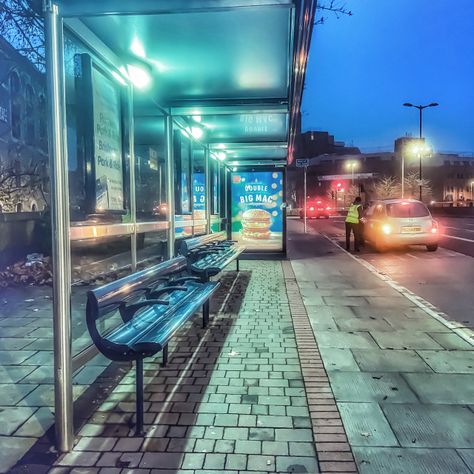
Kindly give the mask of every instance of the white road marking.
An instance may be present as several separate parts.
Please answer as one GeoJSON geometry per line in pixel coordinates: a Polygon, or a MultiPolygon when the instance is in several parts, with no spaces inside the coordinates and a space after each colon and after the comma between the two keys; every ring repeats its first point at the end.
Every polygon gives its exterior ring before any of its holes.
{"type": "Polygon", "coordinates": [[[474,230],[462,228],[450,226],[442,226],[445,228],[453,229],[461,231],[471,232],[474,233],[474,230]]]}
{"type": "Polygon", "coordinates": [[[409,256],[410,256],[410,257],[415,259],[419,259],[420,258],[416,256],[409,253],[405,254],[409,256]]]}
{"type": "Polygon", "coordinates": [[[447,315],[426,300],[407,289],[399,284],[384,272],[379,270],[366,260],[348,252],[325,234],[320,234],[346,254],[374,274],[412,302],[430,316],[447,327],[471,345],[474,346],[474,332],[472,329],[464,327],[462,324],[455,321],[451,321],[447,319],[447,315]]]}
{"type": "Polygon", "coordinates": [[[442,234],[443,237],[445,237],[458,240],[474,243],[474,240],[461,237],[452,236],[447,234],[442,234]]]}

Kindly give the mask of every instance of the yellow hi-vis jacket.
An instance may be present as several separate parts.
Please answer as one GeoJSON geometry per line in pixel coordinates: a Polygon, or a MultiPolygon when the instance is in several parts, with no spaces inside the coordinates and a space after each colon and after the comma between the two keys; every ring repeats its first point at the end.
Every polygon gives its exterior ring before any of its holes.
{"type": "Polygon", "coordinates": [[[359,222],[359,214],[358,209],[360,206],[360,204],[356,205],[352,204],[349,208],[347,216],[345,222],[356,224],[360,223],[359,222]]]}

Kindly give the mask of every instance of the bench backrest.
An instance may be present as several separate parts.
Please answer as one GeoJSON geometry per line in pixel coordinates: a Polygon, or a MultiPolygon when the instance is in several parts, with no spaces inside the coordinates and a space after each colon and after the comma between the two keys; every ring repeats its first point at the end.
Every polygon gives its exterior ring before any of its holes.
{"type": "Polygon", "coordinates": [[[225,231],[213,233],[191,238],[185,239],[182,240],[179,247],[179,254],[186,256],[192,251],[202,246],[215,242],[223,241],[227,239],[227,235],[225,231]]]}
{"type": "Polygon", "coordinates": [[[88,291],[87,296],[87,316],[88,324],[94,320],[98,319],[107,314],[117,310],[121,305],[130,303],[143,297],[146,291],[158,285],[162,279],[164,281],[171,276],[186,270],[187,260],[183,257],[177,257],[132,274],[102,286],[96,289],[88,291]]]}

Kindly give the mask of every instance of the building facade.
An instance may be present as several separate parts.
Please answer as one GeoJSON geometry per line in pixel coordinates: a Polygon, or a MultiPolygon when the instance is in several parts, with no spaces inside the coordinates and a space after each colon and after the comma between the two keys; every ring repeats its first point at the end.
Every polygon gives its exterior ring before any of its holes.
{"type": "Polygon", "coordinates": [[[0,192],[0,210],[4,213],[27,212],[38,212],[47,208],[48,192],[47,168],[48,164],[47,143],[46,100],[44,75],[40,72],[24,57],[20,54],[6,41],[0,37],[0,171],[2,186],[0,192]]]}

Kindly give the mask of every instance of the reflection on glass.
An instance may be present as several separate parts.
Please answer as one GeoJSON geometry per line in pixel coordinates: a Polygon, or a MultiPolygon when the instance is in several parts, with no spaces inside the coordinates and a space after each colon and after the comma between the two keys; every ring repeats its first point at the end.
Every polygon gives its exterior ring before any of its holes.
{"type": "Polygon", "coordinates": [[[177,239],[188,237],[193,235],[192,220],[192,190],[191,145],[189,137],[182,133],[180,129],[174,130],[174,163],[175,203],[176,214],[175,219],[175,235],[177,239]]]}
{"type": "Polygon", "coordinates": [[[73,356],[93,343],[92,342],[85,323],[85,306],[87,290],[124,276],[131,272],[131,236],[114,236],[75,241],[71,241],[72,283],[72,318],[73,356]]]}
{"type": "Polygon", "coordinates": [[[159,115],[151,117],[143,117],[137,116],[140,112],[135,110],[135,180],[137,215],[137,221],[141,222],[161,220],[167,220],[168,206],[166,200],[166,167],[164,133],[164,118],[159,115]]]}
{"type": "Polygon", "coordinates": [[[206,181],[205,170],[205,148],[195,143],[193,145],[193,212],[194,226],[194,235],[206,233],[206,192],[205,185],[206,181]]]}

